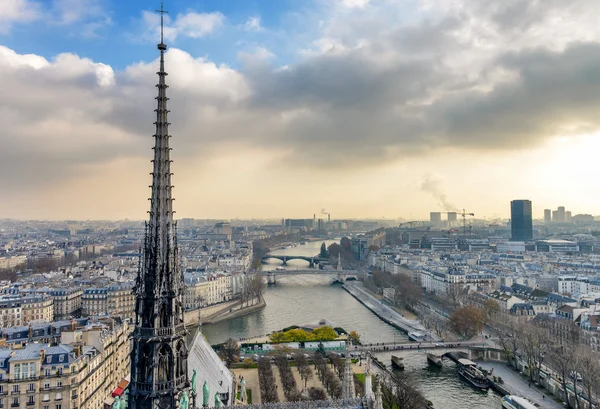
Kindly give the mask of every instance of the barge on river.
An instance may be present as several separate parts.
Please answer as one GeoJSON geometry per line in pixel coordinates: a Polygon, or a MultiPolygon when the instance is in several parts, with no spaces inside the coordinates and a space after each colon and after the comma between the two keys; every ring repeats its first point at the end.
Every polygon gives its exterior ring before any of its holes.
{"type": "Polygon", "coordinates": [[[427,362],[431,365],[439,367],[442,367],[442,356],[436,355],[432,353],[427,353],[427,362]]]}
{"type": "Polygon", "coordinates": [[[392,367],[398,369],[403,370],[405,369],[404,360],[404,359],[405,358],[393,355],[391,356],[392,366],[392,367]]]}
{"type": "Polygon", "coordinates": [[[462,377],[472,385],[478,389],[486,391],[490,388],[491,384],[487,377],[477,368],[477,364],[467,359],[459,359],[458,362],[459,367],[458,370],[459,375],[462,377]]]}
{"type": "Polygon", "coordinates": [[[507,409],[538,409],[535,405],[526,399],[524,398],[512,395],[508,395],[503,397],[501,403],[502,401],[502,408],[507,409]]]}

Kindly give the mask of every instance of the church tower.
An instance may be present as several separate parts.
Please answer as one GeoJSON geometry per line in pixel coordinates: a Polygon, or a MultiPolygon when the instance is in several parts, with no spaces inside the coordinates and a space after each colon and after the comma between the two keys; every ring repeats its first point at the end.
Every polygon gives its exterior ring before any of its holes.
{"type": "Polygon", "coordinates": [[[143,250],[134,291],[136,298],[136,315],[131,356],[131,380],[128,407],[132,409],[174,409],[181,398],[185,400],[189,391],[189,382],[187,372],[187,363],[188,351],[185,338],[183,303],[184,286],[183,275],[179,265],[176,232],[176,225],[173,219],[172,177],[169,141],[168,120],[166,74],[164,64],[164,55],[167,47],[163,40],[163,17],[165,12],[161,4],[161,41],[158,47],[160,54],[160,67],[158,72],[156,120],[155,124],[153,165],[149,220],[146,224],[143,250]]]}

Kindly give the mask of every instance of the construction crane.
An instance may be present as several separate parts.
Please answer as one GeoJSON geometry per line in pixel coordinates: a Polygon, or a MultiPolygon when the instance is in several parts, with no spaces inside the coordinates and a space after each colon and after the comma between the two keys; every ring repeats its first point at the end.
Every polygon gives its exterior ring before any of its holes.
{"type": "Polygon", "coordinates": [[[451,229],[447,231],[448,237],[449,238],[451,237],[452,233],[456,233],[460,231],[457,229],[451,229]]]}
{"type": "MultiPolygon", "coordinates": [[[[465,209],[462,209],[462,213],[459,213],[460,215],[463,219],[463,232],[466,239],[467,234],[466,231],[466,217],[468,216],[472,216],[472,217],[476,214],[472,213],[468,213],[465,209]]],[[[471,228],[471,226],[469,227],[471,228]]],[[[471,231],[473,230],[469,230],[471,231]]]]}

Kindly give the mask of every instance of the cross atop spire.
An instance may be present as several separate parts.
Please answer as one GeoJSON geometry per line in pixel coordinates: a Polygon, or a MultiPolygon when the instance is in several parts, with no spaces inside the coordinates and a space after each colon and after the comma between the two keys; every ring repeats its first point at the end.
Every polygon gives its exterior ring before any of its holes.
{"type": "Polygon", "coordinates": [[[156,10],[156,12],[160,14],[161,24],[161,33],[160,44],[158,44],[158,49],[162,51],[166,50],[166,46],[164,43],[164,14],[168,14],[168,11],[164,10],[164,6],[162,1],[160,10],[156,10]]]}

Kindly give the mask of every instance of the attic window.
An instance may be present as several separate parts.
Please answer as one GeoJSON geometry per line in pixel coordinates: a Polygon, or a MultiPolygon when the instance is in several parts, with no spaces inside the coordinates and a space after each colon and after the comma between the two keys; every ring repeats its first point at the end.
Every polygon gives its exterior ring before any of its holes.
{"type": "Polygon", "coordinates": [[[64,355],[60,355],[59,360],[59,362],[63,362],[64,360],[64,355]]]}
{"type": "Polygon", "coordinates": [[[51,356],[47,356],[47,357],[46,359],[47,363],[51,363],[52,359],[52,358],[51,356]]]}

